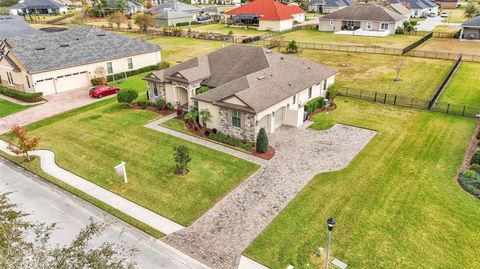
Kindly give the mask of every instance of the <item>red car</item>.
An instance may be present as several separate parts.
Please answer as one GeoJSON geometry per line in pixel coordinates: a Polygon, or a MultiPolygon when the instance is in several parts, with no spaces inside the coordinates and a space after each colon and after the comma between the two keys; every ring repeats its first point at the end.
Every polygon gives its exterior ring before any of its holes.
{"type": "Polygon", "coordinates": [[[90,89],[89,94],[92,97],[100,98],[108,95],[118,93],[119,89],[120,90],[118,87],[112,86],[102,85],[98,85],[90,89]]]}

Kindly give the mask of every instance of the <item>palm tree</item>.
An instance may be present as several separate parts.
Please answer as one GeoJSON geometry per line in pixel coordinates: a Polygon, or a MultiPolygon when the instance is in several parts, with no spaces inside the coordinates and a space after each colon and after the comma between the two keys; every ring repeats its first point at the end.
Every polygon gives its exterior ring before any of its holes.
{"type": "Polygon", "coordinates": [[[203,126],[203,130],[207,129],[206,128],[206,122],[208,122],[210,120],[211,116],[209,111],[205,109],[205,110],[200,111],[199,114],[199,119],[203,126]]]}
{"type": "Polygon", "coordinates": [[[197,121],[198,115],[198,111],[194,110],[189,110],[184,116],[185,121],[186,121],[189,126],[193,126],[192,125],[193,122],[194,126],[198,127],[197,121]]]}

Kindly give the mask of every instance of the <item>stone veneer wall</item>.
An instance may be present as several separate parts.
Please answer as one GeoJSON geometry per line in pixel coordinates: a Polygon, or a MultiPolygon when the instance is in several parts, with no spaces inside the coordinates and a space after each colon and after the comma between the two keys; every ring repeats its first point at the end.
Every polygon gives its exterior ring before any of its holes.
{"type": "Polygon", "coordinates": [[[254,142],[255,140],[255,114],[242,111],[242,128],[236,127],[231,125],[229,117],[231,109],[223,107],[219,109],[219,127],[218,131],[224,134],[234,137],[238,139],[254,142]]]}

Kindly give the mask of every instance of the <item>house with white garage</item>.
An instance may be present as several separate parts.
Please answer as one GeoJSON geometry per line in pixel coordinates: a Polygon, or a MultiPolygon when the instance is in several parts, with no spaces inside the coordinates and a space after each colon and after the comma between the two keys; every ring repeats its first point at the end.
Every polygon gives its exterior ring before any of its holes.
{"type": "Polygon", "coordinates": [[[309,13],[310,12],[311,12],[323,14],[328,14],[349,6],[353,4],[351,0],[310,0],[307,5],[309,13]]]}
{"type": "Polygon", "coordinates": [[[392,4],[396,3],[400,3],[406,6],[411,10],[410,17],[415,18],[426,17],[430,15],[428,14],[438,14],[438,12],[439,6],[432,0],[390,0],[389,2],[392,4]]]}
{"type": "Polygon", "coordinates": [[[68,12],[68,7],[61,3],[54,0],[21,0],[16,4],[9,7],[9,13],[12,15],[40,14],[64,14],[68,12]]]}
{"type": "Polygon", "coordinates": [[[24,35],[9,37],[0,42],[0,81],[2,85],[18,90],[32,93],[39,92],[48,95],[91,86],[91,79],[99,75],[95,70],[103,70],[106,75],[121,73],[147,66],[158,64],[161,60],[160,46],[109,32],[88,27],[75,27],[61,32],[24,35]]]}
{"type": "Polygon", "coordinates": [[[259,47],[236,45],[231,45],[207,55],[197,57],[167,69],[154,72],[144,78],[148,83],[148,93],[151,101],[160,98],[177,105],[185,105],[197,107],[199,111],[206,110],[210,112],[211,118],[206,127],[243,140],[253,141],[261,128],[265,128],[268,133],[273,133],[280,125],[299,126],[304,122],[304,105],[309,101],[317,97],[324,97],[328,89],[333,83],[337,70],[296,57],[277,53],[267,49],[259,47]],[[197,89],[208,86],[209,90],[197,95],[197,89]]]}

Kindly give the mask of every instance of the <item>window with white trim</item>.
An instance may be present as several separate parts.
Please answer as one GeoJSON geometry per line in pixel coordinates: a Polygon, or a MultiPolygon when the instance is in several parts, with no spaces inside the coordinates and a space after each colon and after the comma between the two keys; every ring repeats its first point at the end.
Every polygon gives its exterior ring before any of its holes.
{"type": "Polygon", "coordinates": [[[382,30],[388,30],[388,23],[381,23],[380,28],[382,30]]]}
{"type": "Polygon", "coordinates": [[[372,23],[373,22],[369,21],[367,23],[367,29],[370,30],[372,29],[372,23]]]}
{"type": "Polygon", "coordinates": [[[241,112],[237,110],[232,110],[232,126],[237,127],[241,127],[241,112]]]}
{"type": "Polygon", "coordinates": [[[10,72],[7,72],[7,77],[9,85],[13,85],[14,83],[12,75],[10,72]]]}
{"type": "Polygon", "coordinates": [[[133,63],[132,58],[128,58],[127,60],[128,64],[128,69],[133,69],[133,63]]]}
{"type": "Polygon", "coordinates": [[[113,69],[112,62],[107,62],[107,72],[108,74],[112,74],[113,73],[113,69]]]}

